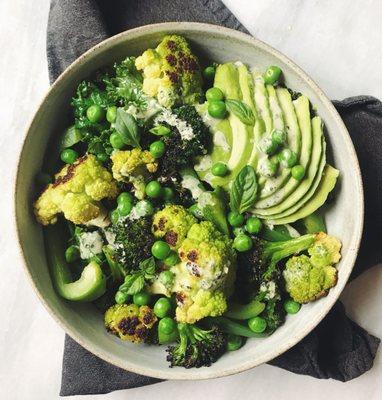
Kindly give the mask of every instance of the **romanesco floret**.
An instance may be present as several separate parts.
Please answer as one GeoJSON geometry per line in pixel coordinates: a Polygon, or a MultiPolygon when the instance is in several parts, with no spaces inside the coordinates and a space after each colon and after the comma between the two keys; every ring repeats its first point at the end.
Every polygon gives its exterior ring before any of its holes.
{"type": "Polygon", "coordinates": [[[199,63],[197,57],[193,55],[187,42],[183,37],[175,35],[167,35],[155,49],[147,49],[141,56],[137,58],[135,64],[137,69],[143,71],[143,91],[149,96],[156,97],[159,103],[165,107],[170,107],[175,104],[182,103],[195,104],[201,99],[202,93],[202,80],[199,63]]]}
{"type": "Polygon", "coordinates": [[[157,318],[152,309],[148,306],[138,306],[134,304],[126,305],[128,304],[117,304],[110,307],[106,312],[104,318],[105,325],[108,331],[118,336],[123,340],[128,340],[136,343],[145,342],[150,336],[150,331],[156,322],[157,318]]]}
{"type": "Polygon", "coordinates": [[[55,182],[47,187],[34,204],[34,211],[37,219],[42,225],[54,224],[57,220],[57,215],[62,212],[67,219],[76,224],[85,224],[105,213],[105,211],[100,201],[105,198],[115,198],[118,193],[118,188],[110,173],[97,161],[94,155],[88,155],[79,159],[73,164],[64,166],[56,176],[55,182]]]}
{"type": "Polygon", "coordinates": [[[149,151],[136,148],[131,150],[121,151],[123,150],[115,151],[111,156],[113,177],[118,181],[122,181],[132,183],[135,190],[135,194],[138,199],[142,199],[144,196],[145,180],[150,174],[156,172],[158,165],[154,158],[149,151]]]}
{"type": "Polygon", "coordinates": [[[321,267],[328,265],[332,265],[338,263],[341,258],[340,250],[341,248],[341,243],[336,237],[330,236],[323,232],[319,232],[316,236],[315,242],[308,250],[310,257],[311,262],[314,266],[321,267]]]}
{"type": "Polygon", "coordinates": [[[178,205],[168,205],[154,215],[152,227],[152,231],[155,237],[165,239],[172,249],[177,249],[185,238],[192,225],[197,222],[196,218],[183,207],[178,205]]]}

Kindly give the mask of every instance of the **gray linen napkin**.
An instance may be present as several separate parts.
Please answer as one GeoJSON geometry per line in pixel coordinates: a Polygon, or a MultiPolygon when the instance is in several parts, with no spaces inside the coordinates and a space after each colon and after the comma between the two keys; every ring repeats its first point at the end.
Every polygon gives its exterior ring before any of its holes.
{"type": "MultiPolygon", "coordinates": [[[[214,23],[246,32],[244,28],[224,5],[218,0],[110,0],[106,2],[91,0],[52,0],[49,18],[47,38],[47,52],[51,82],[72,62],[86,50],[111,35],[130,28],[156,22],[175,21],[193,21],[214,23]]],[[[346,381],[357,377],[371,368],[380,340],[368,333],[347,317],[342,304],[338,302],[315,330],[290,350],[269,363],[292,372],[323,379],[330,378],[346,381]]],[[[353,277],[382,260],[378,240],[382,227],[382,134],[382,103],[372,97],[358,96],[334,103],[350,132],[359,157],[365,188],[366,211],[364,236],[353,277]]],[[[159,380],[124,371],[105,362],[87,351],[66,335],[63,362],[61,396],[83,394],[97,394],[152,384],[159,380]]]]}

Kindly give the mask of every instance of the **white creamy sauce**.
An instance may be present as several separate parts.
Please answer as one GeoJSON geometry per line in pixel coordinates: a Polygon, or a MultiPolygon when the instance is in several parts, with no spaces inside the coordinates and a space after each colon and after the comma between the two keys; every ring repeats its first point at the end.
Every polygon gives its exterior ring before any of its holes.
{"type": "Polygon", "coordinates": [[[109,229],[105,228],[107,229],[103,229],[103,232],[107,241],[110,244],[108,245],[114,246],[115,242],[116,234],[109,229]]]}
{"type": "Polygon", "coordinates": [[[230,148],[230,147],[225,136],[223,132],[219,131],[214,132],[213,143],[217,146],[222,148],[224,152],[229,152],[230,148]]]}
{"type": "Polygon", "coordinates": [[[165,122],[169,124],[169,125],[177,128],[182,139],[187,141],[192,139],[196,136],[195,135],[191,126],[190,126],[183,120],[179,118],[169,110],[168,109],[164,109],[160,115],[155,118],[155,124],[162,123],[160,122],[165,122]]]}
{"type": "Polygon", "coordinates": [[[101,235],[96,231],[94,232],[83,232],[79,238],[80,246],[79,244],[80,256],[83,259],[87,259],[102,252],[103,242],[101,235]]]}
{"type": "Polygon", "coordinates": [[[194,166],[195,171],[205,171],[209,170],[212,166],[212,159],[210,155],[206,155],[201,157],[200,156],[199,162],[195,165],[194,166]]]}
{"type": "Polygon", "coordinates": [[[267,178],[270,178],[273,174],[273,172],[271,168],[270,167],[270,163],[268,158],[266,157],[264,157],[260,159],[257,166],[257,170],[259,173],[261,175],[267,178]]]}
{"type": "Polygon", "coordinates": [[[234,65],[237,67],[242,67],[244,65],[241,61],[237,61],[233,63],[235,64],[234,65]]]}
{"type": "Polygon", "coordinates": [[[213,205],[213,198],[210,192],[203,192],[199,197],[198,201],[198,205],[201,210],[207,205],[213,205]]]}
{"type": "Polygon", "coordinates": [[[205,191],[199,187],[200,182],[196,177],[189,175],[187,175],[182,178],[181,186],[186,189],[190,190],[191,194],[194,199],[198,199],[200,195],[205,191]]]}
{"type": "Polygon", "coordinates": [[[265,283],[265,282],[261,284],[260,288],[260,292],[264,292],[266,293],[265,298],[267,300],[274,299],[277,293],[276,289],[276,285],[274,281],[270,281],[265,283]]]}
{"type": "Polygon", "coordinates": [[[136,118],[147,120],[157,113],[163,109],[163,108],[155,99],[151,98],[146,98],[147,104],[147,106],[145,110],[139,110],[135,105],[131,104],[128,107],[126,111],[130,114],[134,116],[136,118]]]}

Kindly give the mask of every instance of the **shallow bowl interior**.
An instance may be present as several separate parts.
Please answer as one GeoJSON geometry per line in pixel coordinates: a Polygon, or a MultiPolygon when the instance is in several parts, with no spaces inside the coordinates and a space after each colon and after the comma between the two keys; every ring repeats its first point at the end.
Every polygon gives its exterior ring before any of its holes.
{"type": "Polygon", "coordinates": [[[49,311],[71,337],[98,356],[124,369],[155,377],[169,379],[201,379],[222,376],[242,371],[268,361],[290,348],[312,330],[331,308],[342,290],[352,269],[358,249],[363,223],[363,193],[357,159],[347,131],[331,103],[309,77],[283,55],[261,42],[244,34],[216,26],[193,23],[169,23],[148,26],[125,32],[98,45],[81,57],[65,71],[51,88],[38,109],[28,130],[20,157],[16,182],[15,200],[17,229],[27,272],[38,295],[49,311]],[[343,242],[343,258],[339,265],[339,282],[326,298],[304,307],[296,316],[288,317],[286,323],[268,339],[251,340],[239,351],[228,353],[209,368],[186,370],[178,368],[168,369],[163,348],[142,346],[125,343],[106,333],[101,314],[91,305],[69,303],[58,297],[53,289],[48,271],[44,250],[41,227],[36,223],[31,209],[34,193],[34,176],[42,167],[43,159],[42,155],[51,153],[51,143],[69,123],[70,109],[69,104],[78,83],[98,69],[122,59],[128,55],[137,55],[147,48],[155,46],[166,33],[177,33],[185,36],[191,43],[195,52],[205,58],[220,62],[240,60],[248,64],[263,68],[275,64],[282,68],[288,86],[307,95],[315,105],[327,128],[327,137],[335,166],[342,172],[335,202],[328,211],[327,220],[329,232],[340,237],[343,242]]]}

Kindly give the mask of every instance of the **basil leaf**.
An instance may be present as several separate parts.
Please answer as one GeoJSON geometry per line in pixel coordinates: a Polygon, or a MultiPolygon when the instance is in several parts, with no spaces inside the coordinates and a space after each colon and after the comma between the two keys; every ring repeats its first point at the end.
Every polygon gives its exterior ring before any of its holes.
{"type": "Polygon", "coordinates": [[[232,210],[237,212],[242,213],[250,209],[254,204],[256,199],[257,191],[257,181],[255,171],[253,167],[246,165],[248,166],[243,167],[242,169],[236,177],[232,185],[230,192],[230,206],[232,210]]]}
{"type": "Polygon", "coordinates": [[[151,257],[143,261],[139,264],[139,268],[140,268],[145,279],[150,280],[154,278],[155,277],[156,265],[154,257],[151,257]]]}
{"type": "Polygon", "coordinates": [[[115,129],[120,135],[124,143],[133,147],[141,148],[139,141],[140,141],[140,135],[137,123],[134,117],[130,114],[126,112],[123,108],[119,107],[117,110],[116,120],[113,125],[115,129]]]}
{"type": "Polygon", "coordinates": [[[127,275],[124,282],[119,288],[119,290],[126,294],[131,295],[133,295],[141,291],[144,287],[145,281],[143,275],[139,273],[135,273],[137,274],[127,275]]]}
{"type": "Polygon", "coordinates": [[[75,126],[71,126],[65,131],[61,140],[60,147],[62,149],[68,148],[71,147],[82,140],[83,136],[81,131],[77,128],[75,126]]]}
{"type": "Polygon", "coordinates": [[[227,99],[225,102],[228,109],[230,111],[239,118],[241,122],[247,125],[254,125],[255,123],[255,117],[252,110],[251,109],[248,105],[241,101],[232,99],[227,99]]]}

